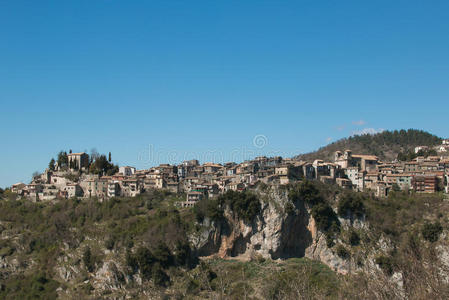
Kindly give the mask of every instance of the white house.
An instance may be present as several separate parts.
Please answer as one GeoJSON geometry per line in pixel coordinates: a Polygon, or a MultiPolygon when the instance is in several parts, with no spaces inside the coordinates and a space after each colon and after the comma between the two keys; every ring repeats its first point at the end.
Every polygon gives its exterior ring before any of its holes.
{"type": "Polygon", "coordinates": [[[130,176],[135,174],[136,172],[136,168],[128,166],[121,166],[123,167],[119,167],[119,173],[123,174],[125,176],[130,176]]]}

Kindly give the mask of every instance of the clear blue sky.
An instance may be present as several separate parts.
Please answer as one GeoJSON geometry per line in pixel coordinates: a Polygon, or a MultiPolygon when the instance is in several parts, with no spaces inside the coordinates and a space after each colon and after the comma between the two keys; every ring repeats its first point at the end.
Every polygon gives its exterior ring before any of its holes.
{"type": "Polygon", "coordinates": [[[260,1],[97,1],[27,1],[0,1],[0,94],[1,108],[0,187],[20,181],[29,181],[33,171],[43,171],[58,150],[88,151],[95,146],[100,153],[112,152],[114,162],[143,168],[159,163],[177,161],[195,156],[203,160],[241,160],[259,154],[277,154],[288,156],[313,150],[328,143],[362,130],[417,128],[445,137],[449,135],[449,1],[260,1]],[[252,144],[256,135],[265,135],[267,144],[258,149],[252,144]]]}

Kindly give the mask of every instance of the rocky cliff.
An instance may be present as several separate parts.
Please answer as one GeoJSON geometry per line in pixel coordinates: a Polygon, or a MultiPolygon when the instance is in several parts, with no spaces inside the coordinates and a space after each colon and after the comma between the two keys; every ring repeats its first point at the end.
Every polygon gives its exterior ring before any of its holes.
{"type": "Polygon", "coordinates": [[[117,199],[102,203],[69,200],[55,204],[0,201],[0,298],[18,299],[43,295],[47,299],[72,299],[77,297],[89,299],[122,299],[144,297],[151,299],[177,298],[210,299],[223,294],[236,296],[248,290],[254,296],[264,300],[266,287],[270,293],[291,293],[283,299],[297,299],[296,292],[309,291],[312,299],[316,290],[310,289],[315,283],[323,298],[335,296],[337,286],[344,298],[359,297],[385,299],[415,299],[432,298],[436,295],[447,295],[449,280],[447,217],[449,201],[437,195],[412,195],[401,193],[385,199],[379,199],[356,193],[349,194],[336,188],[312,183],[297,186],[277,187],[258,187],[255,191],[223,195],[212,209],[208,205],[215,200],[201,201],[194,209],[177,209],[173,204],[180,200],[163,195],[159,198],[117,199]],[[354,213],[363,203],[366,214],[351,214],[347,216],[341,208],[346,207],[354,213]],[[200,215],[196,209],[204,204],[206,208],[200,215]],[[304,287],[297,287],[298,282],[305,283],[304,287]],[[335,272],[348,275],[337,277],[335,272]]]}
{"type": "Polygon", "coordinates": [[[258,191],[259,198],[261,202],[261,211],[252,222],[245,222],[229,209],[224,212],[225,219],[219,222],[210,222],[206,220],[202,225],[202,230],[197,234],[192,236],[191,240],[198,250],[199,256],[216,256],[222,258],[234,258],[244,260],[248,260],[259,256],[268,259],[281,259],[305,257],[323,262],[337,272],[346,274],[350,267],[349,262],[339,257],[327,246],[325,234],[318,229],[307,205],[301,201],[294,204],[288,197],[288,193],[284,190],[276,189],[267,193],[258,191]]]}

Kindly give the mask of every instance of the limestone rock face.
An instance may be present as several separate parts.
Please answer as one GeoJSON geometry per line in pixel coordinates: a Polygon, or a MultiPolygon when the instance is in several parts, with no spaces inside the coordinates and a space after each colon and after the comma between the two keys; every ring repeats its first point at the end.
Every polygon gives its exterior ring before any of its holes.
{"type": "Polygon", "coordinates": [[[121,289],[126,281],[125,279],[125,275],[117,268],[116,264],[112,261],[106,261],[103,265],[95,274],[93,278],[92,283],[93,287],[97,290],[117,290],[121,289]]]}
{"type": "Polygon", "coordinates": [[[246,223],[228,210],[224,211],[225,220],[216,224],[207,222],[204,223],[204,230],[192,240],[197,247],[200,256],[217,256],[223,258],[231,257],[244,260],[250,259],[259,256],[274,259],[284,259],[294,257],[306,257],[319,260],[338,272],[344,274],[348,272],[349,264],[337,256],[327,246],[324,234],[318,230],[313,219],[304,204],[299,204],[289,213],[285,212],[284,207],[288,200],[287,194],[278,191],[274,191],[266,197],[260,197],[269,201],[261,200],[261,211],[252,223],[246,223]]]}

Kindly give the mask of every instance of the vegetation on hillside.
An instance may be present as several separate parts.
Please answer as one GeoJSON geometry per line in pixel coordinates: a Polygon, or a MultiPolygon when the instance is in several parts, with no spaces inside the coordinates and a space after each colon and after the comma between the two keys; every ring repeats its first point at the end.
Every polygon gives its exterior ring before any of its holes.
{"type": "Polygon", "coordinates": [[[342,139],[321,148],[314,152],[300,155],[296,157],[303,160],[312,161],[316,159],[332,160],[335,151],[343,151],[349,148],[355,154],[370,154],[378,156],[381,160],[390,161],[396,159],[399,153],[407,153],[412,150],[417,146],[425,145],[428,146],[434,146],[442,143],[442,139],[441,138],[421,130],[411,129],[406,130],[384,131],[380,133],[374,134],[355,135],[348,138],[342,139]]]}
{"type": "Polygon", "coordinates": [[[234,215],[248,223],[249,223],[254,219],[261,210],[261,205],[257,196],[252,192],[247,191],[243,192],[229,191],[219,196],[217,199],[204,199],[197,204],[194,209],[196,219],[200,222],[206,217],[213,221],[218,221],[223,220],[224,216],[223,214],[225,209],[229,209],[234,215]]]}
{"type": "Polygon", "coordinates": [[[305,180],[291,187],[289,191],[289,198],[297,207],[299,202],[304,202],[311,210],[311,214],[314,219],[319,230],[320,230],[326,234],[328,247],[332,247],[335,240],[341,231],[340,224],[337,215],[331,206],[332,204],[330,200],[335,193],[335,191],[326,188],[322,185],[308,180],[305,180]]]}
{"type": "Polygon", "coordinates": [[[409,150],[401,152],[398,153],[397,157],[398,161],[410,161],[418,157],[438,156],[437,155],[437,151],[433,149],[430,149],[426,150],[419,150],[416,154],[414,150],[409,150]]]}
{"type": "Polygon", "coordinates": [[[369,194],[342,190],[338,187],[314,181],[304,181],[286,188],[289,197],[289,217],[295,217],[294,212],[307,207],[319,228],[326,235],[329,247],[341,259],[362,266],[370,260],[379,267],[378,271],[340,276],[321,263],[303,258],[274,261],[257,256],[246,262],[216,259],[199,259],[188,238],[205,218],[218,222],[224,221],[225,215],[252,223],[262,210],[259,192],[228,192],[215,199],[200,201],[194,209],[180,209],[174,203],[184,199],[184,195],[178,195],[165,191],[154,190],[135,198],[113,198],[105,201],[70,199],[53,203],[36,203],[4,197],[0,202],[0,258],[16,260],[21,271],[12,273],[0,270],[0,299],[55,299],[57,287],[81,298],[107,298],[111,295],[94,295],[91,278],[112,260],[122,267],[120,272],[115,266],[110,270],[121,283],[128,296],[137,297],[145,290],[151,298],[200,299],[312,299],[358,299],[392,299],[404,296],[411,299],[448,298],[449,287],[442,276],[439,250],[446,238],[448,204],[440,194],[418,194],[392,191],[388,198],[376,198],[369,194]],[[59,277],[61,273],[57,268],[67,259],[66,265],[81,270],[70,284],[59,277]],[[398,291],[393,274],[402,273],[404,290],[398,291]],[[366,226],[351,227],[358,220],[367,220],[366,226]],[[133,278],[140,278],[143,283],[138,285],[133,278]]]}
{"type": "Polygon", "coordinates": [[[33,298],[38,284],[42,285],[42,292],[51,289],[41,295],[46,299],[52,299],[51,294],[58,285],[53,284],[56,273],[55,267],[58,257],[68,255],[67,251],[80,251],[82,259],[73,263],[85,271],[85,275],[79,278],[81,284],[89,273],[95,272],[102,266],[104,257],[103,248],[114,252],[125,248],[128,254],[141,262],[142,248],[147,250],[152,260],[131,268],[129,274],[140,272],[144,279],[152,279],[162,286],[169,278],[165,271],[172,266],[181,266],[188,267],[192,265],[190,246],[187,239],[187,233],[192,225],[190,214],[188,210],[183,217],[173,204],[180,200],[179,196],[163,191],[152,191],[135,198],[113,198],[106,201],[70,199],[54,203],[34,203],[27,200],[0,200],[0,231],[10,237],[0,239],[0,256],[14,256],[26,271],[23,275],[15,277],[0,272],[1,287],[0,298],[23,299],[33,298]],[[37,282],[30,285],[18,284],[23,281],[37,282]],[[147,272],[147,268],[151,268],[151,277],[147,272]],[[37,280],[33,274],[40,274],[37,280]]]}

